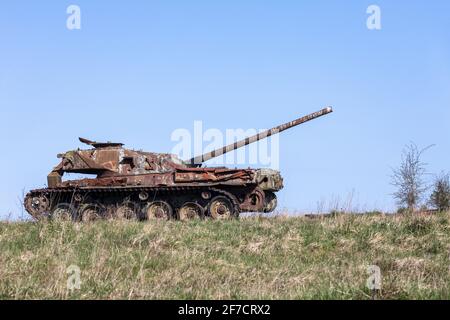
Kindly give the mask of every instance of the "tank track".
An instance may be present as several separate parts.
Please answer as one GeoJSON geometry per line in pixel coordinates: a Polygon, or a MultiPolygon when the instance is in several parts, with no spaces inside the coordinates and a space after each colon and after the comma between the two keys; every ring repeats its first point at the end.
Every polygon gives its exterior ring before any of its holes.
{"type": "Polygon", "coordinates": [[[217,187],[197,186],[176,186],[174,187],[117,187],[113,188],[109,187],[83,188],[49,188],[32,190],[26,196],[24,202],[25,209],[36,219],[40,219],[51,218],[58,206],[62,206],[71,211],[73,220],[79,220],[82,218],[79,212],[83,206],[98,206],[110,212],[103,214],[102,218],[110,217],[114,218],[115,213],[113,213],[107,208],[116,207],[124,203],[132,204],[137,212],[137,217],[141,220],[147,219],[142,211],[147,203],[158,202],[165,202],[169,204],[175,212],[171,213],[171,218],[178,219],[176,211],[186,203],[196,203],[206,212],[208,209],[209,201],[216,197],[221,196],[229,200],[232,207],[232,217],[238,217],[241,212],[239,202],[235,194],[231,192],[217,187]],[[202,198],[201,195],[208,195],[209,193],[210,197],[202,198]],[[148,195],[147,199],[139,198],[144,195],[148,195]]]}

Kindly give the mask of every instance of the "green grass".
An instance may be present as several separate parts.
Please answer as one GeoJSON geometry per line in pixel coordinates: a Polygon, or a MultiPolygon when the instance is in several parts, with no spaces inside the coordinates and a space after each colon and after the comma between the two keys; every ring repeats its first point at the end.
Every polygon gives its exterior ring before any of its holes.
{"type": "Polygon", "coordinates": [[[148,222],[105,221],[87,224],[74,224],[65,222],[29,223],[0,223],[0,299],[279,299],[370,299],[371,293],[366,287],[368,265],[378,265],[382,270],[382,289],[378,297],[382,299],[450,299],[450,215],[421,216],[339,215],[321,219],[295,218],[251,218],[231,221],[148,222]],[[76,264],[81,270],[81,288],[72,292],[67,289],[67,267],[76,264]]]}

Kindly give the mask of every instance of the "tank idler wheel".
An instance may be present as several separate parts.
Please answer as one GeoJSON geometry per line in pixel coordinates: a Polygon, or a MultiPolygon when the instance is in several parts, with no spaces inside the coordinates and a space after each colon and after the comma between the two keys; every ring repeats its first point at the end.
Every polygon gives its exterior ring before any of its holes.
{"type": "Polygon", "coordinates": [[[46,196],[42,195],[39,196],[29,197],[25,200],[25,207],[33,217],[38,218],[36,219],[42,218],[47,215],[50,208],[50,202],[46,196]]]}
{"type": "Polygon", "coordinates": [[[138,212],[136,204],[130,201],[125,201],[117,206],[116,212],[116,216],[118,219],[135,220],[139,217],[138,216],[137,212],[138,212]]]}
{"type": "Polygon", "coordinates": [[[55,220],[68,221],[76,220],[76,211],[72,205],[68,203],[59,203],[52,211],[51,218],[55,220]]]}
{"type": "Polygon", "coordinates": [[[85,222],[95,221],[100,219],[103,218],[105,212],[105,208],[99,204],[93,203],[91,204],[86,204],[82,205],[79,211],[80,215],[82,221],[85,222]]]}
{"type": "Polygon", "coordinates": [[[184,221],[203,218],[204,214],[204,210],[199,204],[192,202],[188,202],[190,203],[185,203],[178,211],[178,216],[179,220],[184,221]]]}
{"type": "Polygon", "coordinates": [[[274,211],[276,209],[278,201],[277,202],[277,197],[274,193],[270,192],[271,193],[266,193],[266,196],[264,210],[265,213],[270,213],[274,211]]]}
{"type": "Polygon", "coordinates": [[[152,202],[147,205],[144,211],[145,215],[148,220],[169,220],[172,216],[172,212],[173,212],[172,208],[170,204],[164,201],[154,201],[156,202],[152,202]]]}
{"type": "Polygon", "coordinates": [[[209,215],[212,219],[219,220],[223,220],[230,219],[235,216],[235,211],[231,201],[226,197],[224,196],[218,196],[214,198],[213,198],[210,203],[208,207],[208,211],[209,215]]]}

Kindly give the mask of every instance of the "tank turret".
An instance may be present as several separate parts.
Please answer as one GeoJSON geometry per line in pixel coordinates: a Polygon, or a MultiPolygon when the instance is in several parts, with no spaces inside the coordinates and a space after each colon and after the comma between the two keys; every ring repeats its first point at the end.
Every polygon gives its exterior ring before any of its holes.
{"type": "Polygon", "coordinates": [[[58,155],[61,160],[48,176],[48,187],[30,191],[25,198],[24,208],[36,219],[51,218],[58,218],[87,221],[101,218],[148,219],[177,219],[184,220],[198,218],[226,219],[239,216],[239,212],[271,212],[276,208],[277,200],[275,193],[283,188],[283,180],[279,172],[271,169],[254,169],[202,168],[201,165],[206,161],[276,134],[329,113],[333,110],[329,107],[216,150],[184,161],[172,154],[147,152],[125,149],[123,143],[97,142],[82,138],[78,140],[92,148],[82,150],[78,149],[58,155]],[[93,175],[89,178],[63,181],[64,173],[72,173],[93,175]]]}

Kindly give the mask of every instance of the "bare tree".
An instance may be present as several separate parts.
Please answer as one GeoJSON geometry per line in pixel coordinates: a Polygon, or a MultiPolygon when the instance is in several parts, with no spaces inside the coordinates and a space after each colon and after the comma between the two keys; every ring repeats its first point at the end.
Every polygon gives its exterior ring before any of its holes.
{"type": "Polygon", "coordinates": [[[443,172],[435,178],[433,186],[433,191],[431,195],[430,200],[431,205],[437,209],[442,212],[450,209],[450,178],[448,173],[443,172]]]}
{"type": "Polygon", "coordinates": [[[427,189],[424,179],[424,175],[426,174],[426,163],[422,162],[421,158],[424,152],[432,146],[429,146],[423,149],[419,149],[414,143],[407,144],[403,151],[401,164],[399,168],[393,169],[392,180],[391,184],[397,188],[397,190],[393,195],[396,200],[398,205],[405,207],[411,212],[412,212],[416,209],[423,197],[423,196],[427,189]]]}

